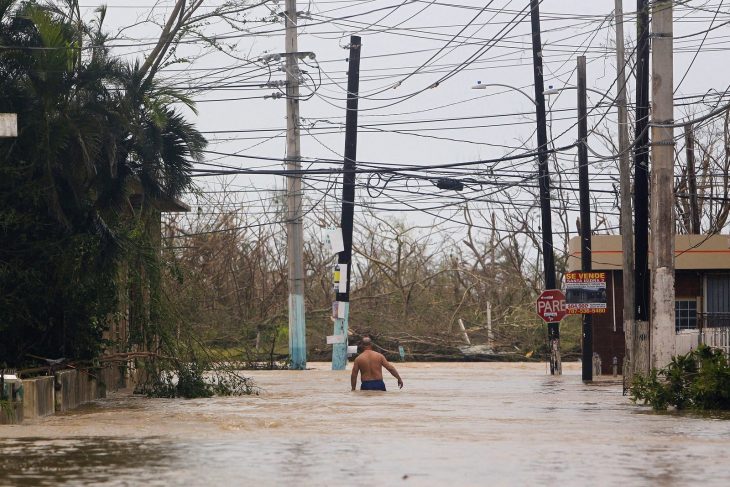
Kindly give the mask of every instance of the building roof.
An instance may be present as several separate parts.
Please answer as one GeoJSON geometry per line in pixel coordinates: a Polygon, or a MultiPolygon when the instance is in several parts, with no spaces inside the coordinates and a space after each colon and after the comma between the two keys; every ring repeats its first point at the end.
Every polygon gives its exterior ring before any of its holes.
{"type": "MultiPolygon", "coordinates": [[[[730,235],[675,235],[675,269],[680,270],[723,270],[730,269],[730,235]]],[[[622,270],[622,243],[620,235],[593,235],[591,240],[592,256],[592,269],[597,270],[622,270]]],[[[572,237],[569,242],[568,271],[580,270],[581,264],[580,237],[572,237]]]]}
{"type": "MultiPolygon", "coordinates": [[[[152,201],[152,206],[160,212],[177,213],[189,212],[191,207],[177,198],[175,198],[164,195],[152,201]]],[[[144,198],[144,193],[140,181],[136,177],[130,179],[127,183],[131,192],[129,199],[133,206],[140,206],[144,198]]]]}

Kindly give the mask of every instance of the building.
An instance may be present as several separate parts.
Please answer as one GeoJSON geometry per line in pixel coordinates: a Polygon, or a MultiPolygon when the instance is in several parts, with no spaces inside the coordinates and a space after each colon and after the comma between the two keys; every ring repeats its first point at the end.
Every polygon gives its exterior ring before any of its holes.
{"type": "MultiPolygon", "coordinates": [[[[676,235],[675,240],[675,354],[686,353],[701,343],[722,348],[730,354],[729,332],[730,328],[730,235],[676,235]]],[[[610,373],[614,356],[618,359],[619,371],[623,362],[625,342],[623,329],[622,244],[621,235],[592,235],[592,271],[607,271],[606,285],[607,313],[593,315],[593,349],[601,358],[603,373],[610,373]]],[[[569,243],[568,271],[577,271],[581,269],[580,237],[573,237],[569,243]]]]}

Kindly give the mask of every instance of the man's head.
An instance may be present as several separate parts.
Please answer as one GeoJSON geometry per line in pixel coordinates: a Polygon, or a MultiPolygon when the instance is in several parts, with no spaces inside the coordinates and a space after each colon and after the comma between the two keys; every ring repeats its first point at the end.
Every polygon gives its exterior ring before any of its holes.
{"type": "Polygon", "coordinates": [[[364,350],[372,350],[373,344],[371,338],[366,336],[362,338],[361,343],[361,348],[364,350]]]}

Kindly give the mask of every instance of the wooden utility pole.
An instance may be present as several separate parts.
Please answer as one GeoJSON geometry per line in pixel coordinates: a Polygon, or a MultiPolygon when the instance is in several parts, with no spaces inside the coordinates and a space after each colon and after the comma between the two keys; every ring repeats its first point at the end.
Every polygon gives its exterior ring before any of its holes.
{"type": "Polygon", "coordinates": [[[651,328],[651,367],[662,368],[669,364],[675,348],[675,317],[674,246],[675,224],[673,217],[674,201],[673,168],[674,157],[673,108],[673,0],[653,0],[652,21],[653,52],[652,61],[652,126],[651,130],[652,150],[651,195],[652,249],[651,328]]]}
{"type": "Polygon", "coordinates": [[[333,344],[332,365],[332,370],[345,370],[347,362],[347,341],[349,322],[350,287],[352,271],[352,248],[354,217],[355,179],[358,129],[357,129],[359,90],[359,79],[361,44],[361,38],[357,36],[351,36],[348,64],[348,83],[343,180],[343,191],[341,224],[344,250],[340,252],[338,257],[341,279],[346,279],[346,293],[337,293],[337,300],[340,306],[344,306],[344,317],[335,319],[334,330],[334,336],[342,335],[345,342],[333,344]]]}
{"type": "MultiPolygon", "coordinates": [[[[542,245],[544,272],[545,290],[556,289],[556,282],[551,215],[549,163],[547,144],[547,135],[542,57],[541,37],[539,8],[540,0],[530,0],[534,76],[538,150],[538,168],[541,211],[542,245]]],[[[548,323],[548,337],[550,352],[550,366],[551,374],[559,376],[562,372],[560,353],[560,343],[559,322],[548,323]]]]}
{"type": "Polygon", "coordinates": [[[624,391],[629,387],[633,379],[633,358],[635,346],[634,339],[636,335],[635,324],[634,265],[631,190],[631,171],[629,151],[629,140],[626,87],[626,67],[623,18],[623,0],[615,0],[617,73],[618,137],[620,188],[620,203],[622,250],[623,326],[625,337],[625,353],[623,367],[624,391]]]}
{"type": "Polygon", "coordinates": [[[648,226],[649,220],[648,202],[649,172],[649,134],[648,130],[649,112],[649,56],[650,52],[649,33],[649,0],[637,0],[637,60],[635,142],[634,153],[634,254],[635,258],[634,287],[635,292],[634,309],[635,330],[634,337],[635,349],[632,357],[634,364],[634,372],[647,375],[650,369],[649,350],[649,264],[648,226]]]}
{"type": "Polygon", "coordinates": [[[684,125],[684,130],[686,150],[687,178],[689,197],[690,219],[690,233],[695,234],[700,234],[701,230],[701,219],[699,210],[696,177],[696,173],[694,147],[694,137],[692,124],[684,125]]]}
{"type": "MultiPolygon", "coordinates": [[[[581,259],[581,270],[589,273],[592,269],[591,233],[592,227],[590,213],[587,137],[588,132],[587,123],[587,95],[586,62],[585,56],[579,56],[577,61],[578,123],[578,130],[579,188],[581,259]]],[[[591,314],[582,314],[582,381],[589,381],[593,379],[592,359],[593,355],[593,331],[591,314]]]]}
{"type": "Polygon", "coordinates": [[[292,369],[302,370],[306,368],[306,336],[304,290],[302,186],[301,181],[300,125],[299,110],[299,84],[300,72],[298,66],[297,17],[296,0],[286,0],[285,9],[285,56],[287,112],[287,158],[287,169],[296,173],[287,177],[287,253],[289,286],[289,345],[290,365],[292,369]]]}

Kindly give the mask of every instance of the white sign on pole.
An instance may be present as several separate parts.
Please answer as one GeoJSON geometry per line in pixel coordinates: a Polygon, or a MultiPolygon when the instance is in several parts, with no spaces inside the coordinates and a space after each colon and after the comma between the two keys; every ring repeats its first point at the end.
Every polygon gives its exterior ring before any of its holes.
{"type": "Polygon", "coordinates": [[[341,228],[325,228],[326,233],[325,238],[328,245],[330,246],[332,253],[338,253],[344,251],[344,245],[342,233],[341,228]]]}
{"type": "Polygon", "coordinates": [[[351,355],[357,354],[357,345],[352,345],[347,347],[347,352],[350,356],[351,355]]]}
{"type": "Polygon", "coordinates": [[[336,344],[345,343],[345,335],[331,335],[326,337],[326,343],[329,345],[336,344]]]}
{"type": "Polygon", "coordinates": [[[337,313],[337,318],[342,319],[346,318],[346,303],[342,302],[338,302],[337,313]]]}
{"type": "Polygon", "coordinates": [[[17,126],[17,114],[13,113],[0,113],[0,137],[17,137],[18,133],[17,126]]]}

